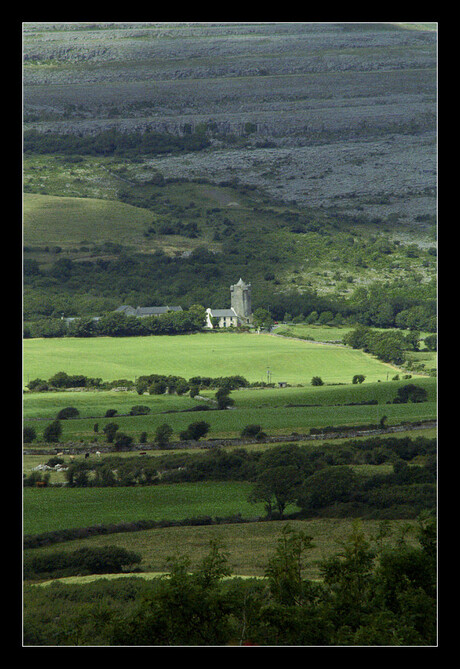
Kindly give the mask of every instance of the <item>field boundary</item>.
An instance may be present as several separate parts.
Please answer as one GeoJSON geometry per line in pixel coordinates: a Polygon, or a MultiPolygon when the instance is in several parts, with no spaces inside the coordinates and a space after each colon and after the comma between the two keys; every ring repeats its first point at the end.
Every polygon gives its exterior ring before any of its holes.
{"type": "MultiPolygon", "coordinates": [[[[225,446],[243,446],[247,444],[256,444],[319,440],[329,440],[386,434],[413,430],[437,428],[437,420],[430,420],[411,423],[404,423],[384,428],[374,428],[370,426],[364,429],[358,429],[342,427],[330,432],[326,429],[314,434],[298,434],[300,433],[264,437],[263,439],[243,439],[239,438],[217,439],[198,441],[186,441],[170,442],[168,450],[179,449],[191,450],[196,449],[210,449],[225,446]]],[[[69,446],[69,442],[58,443],[48,450],[35,448],[23,450],[24,455],[56,455],[57,451],[66,454],[94,453],[98,450],[100,453],[115,452],[112,448],[102,446],[98,444],[91,444],[85,445],[77,444],[69,446]]],[[[151,448],[146,444],[133,444],[126,450],[147,452],[159,450],[155,448],[151,448]]]]}

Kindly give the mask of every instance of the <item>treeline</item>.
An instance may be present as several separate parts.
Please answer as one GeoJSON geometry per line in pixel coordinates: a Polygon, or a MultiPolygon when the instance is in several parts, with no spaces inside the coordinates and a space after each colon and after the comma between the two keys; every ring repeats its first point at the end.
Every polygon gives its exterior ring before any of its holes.
{"type": "Polygon", "coordinates": [[[167,566],[169,577],[146,581],[142,578],[103,580],[84,585],[65,585],[56,582],[52,588],[42,588],[26,585],[24,593],[24,645],[29,646],[227,646],[435,646],[437,641],[437,574],[436,525],[434,519],[419,519],[414,543],[410,543],[403,533],[395,543],[388,538],[388,527],[381,526],[377,538],[368,539],[357,524],[330,557],[319,561],[320,580],[312,580],[304,576],[315,537],[285,525],[265,565],[265,579],[224,578],[232,575],[227,548],[218,541],[211,541],[208,552],[193,571],[187,555],[177,555],[169,559],[167,566]]]}
{"type": "Polygon", "coordinates": [[[62,319],[43,319],[29,323],[24,330],[24,338],[39,337],[47,338],[68,336],[73,337],[84,337],[107,336],[115,337],[188,334],[202,330],[206,323],[206,315],[204,307],[197,305],[192,305],[188,310],[167,312],[158,316],[150,316],[138,317],[120,312],[114,312],[106,314],[96,319],[92,317],[82,317],[68,322],[62,319]]]}
{"type": "Polygon", "coordinates": [[[26,555],[23,564],[23,575],[25,579],[40,578],[58,578],[77,575],[113,573],[120,573],[128,567],[131,571],[141,560],[141,556],[137,553],[115,546],[107,546],[98,548],[85,547],[74,551],[63,551],[40,555],[26,555]]]}
{"type": "Polygon", "coordinates": [[[28,390],[37,392],[77,388],[99,389],[104,390],[120,387],[128,389],[135,389],[139,396],[149,391],[149,394],[183,394],[190,391],[192,396],[203,389],[223,388],[229,391],[244,387],[249,387],[257,384],[251,384],[244,376],[236,375],[225,377],[209,377],[195,376],[187,380],[183,377],[175,375],[164,375],[158,374],[140,375],[135,381],[127,379],[118,379],[111,381],[104,381],[98,377],[90,377],[80,374],[69,374],[63,371],[59,371],[47,380],[36,378],[27,383],[28,390]]]}
{"type": "MultiPolygon", "coordinates": [[[[420,339],[420,333],[416,331],[412,331],[405,335],[402,332],[395,330],[384,332],[377,331],[368,326],[362,325],[358,325],[355,329],[347,333],[343,338],[343,343],[355,349],[359,349],[374,355],[379,359],[385,362],[391,362],[398,365],[403,363],[405,358],[404,351],[409,350],[419,351],[420,339]]],[[[435,333],[425,338],[425,344],[429,350],[437,350],[437,337],[435,333]]]]}
{"type": "Polygon", "coordinates": [[[151,155],[169,153],[180,153],[203,150],[210,145],[210,141],[203,132],[190,132],[181,136],[149,130],[132,132],[109,129],[94,134],[82,135],[69,133],[41,132],[34,130],[28,130],[24,132],[23,141],[23,149],[25,153],[46,154],[122,156],[130,158],[142,155],[151,155]]]}

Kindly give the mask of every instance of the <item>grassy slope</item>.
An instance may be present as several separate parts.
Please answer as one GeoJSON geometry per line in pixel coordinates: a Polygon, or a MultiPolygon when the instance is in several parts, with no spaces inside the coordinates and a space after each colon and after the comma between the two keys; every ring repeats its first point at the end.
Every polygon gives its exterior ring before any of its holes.
{"type": "MultiPolygon", "coordinates": [[[[269,555],[274,552],[284,521],[274,521],[269,523],[251,523],[238,525],[166,528],[96,537],[63,543],[56,546],[34,549],[34,555],[52,552],[56,550],[76,550],[83,547],[98,547],[116,545],[142,554],[141,568],[148,572],[157,572],[167,571],[167,558],[175,554],[188,555],[191,560],[191,569],[195,568],[208,552],[210,540],[220,539],[224,544],[233,574],[263,576],[269,555]]],[[[345,539],[352,529],[353,520],[339,519],[312,519],[305,521],[290,521],[289,525],[295,530],[304,531],[313,537],[313,548],[308,553],[305,568],[305,575],[310,578],[319,577],[319,570],[316,562],[329,556],[338,549],[338,541],[345,539]]],[[[359,525],[368,538],[376,537],[381,521],[362,520],[359,525]]],[[[390,534],[387,540],[394,541],[401,525],[416,525],[409,521],[392,521],[390,534]]],[[[72,583],[84,583],[99,577],[69,577],[62,580],[72,583]]]]}
{"type": "Polygon", "coordinates": [[[145,226],[155,218],[153,212],[119,202],[92,198],[59,197],[27,193],[24,196],[24,239],[26,244],[71,246],[86,241],[90,243],[102,243],[106,241],[129,244],[135,242],[140,243],[145,226]]]}
{"type": "Polygon", "coordinates": [[[293,384],[309,384],[313,376],[319,376],[327,383],[349,383],[355,374],[365,374],[367,382],[383,380],[394,375],[394,366],[377,361],[360,351],[311,342],[277,338],[268,335],[221,333],[200,333],[195,335],[175,336],[78,339],[74,338],[54,339],[33,339],[24,341],[24,382],[37,378],[47,379],[59,371],[111,380],[123,378],[133,379],[141,375],[156,373],[178,375],[188,379],[194,376],[221,376],[242,375],[251,382],[266,380],[269,367],[272,382],[284,381],[293,384]]]}

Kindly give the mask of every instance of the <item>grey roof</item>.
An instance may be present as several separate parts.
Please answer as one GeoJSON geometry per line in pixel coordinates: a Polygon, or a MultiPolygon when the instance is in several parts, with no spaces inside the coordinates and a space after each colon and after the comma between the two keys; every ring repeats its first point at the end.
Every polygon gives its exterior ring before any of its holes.
{"type": "Polygon", "coordinates": [[[236,312],[232,309],[212,309],[211,308],[210,313],[212,317],[230,317],[234,318],[238,316],[237,315],[236,312]]]}
{"type": "Polygon", "coordinates": [[[122,305],[115,310],[117,312],[122,312],[131,315],[135,313],[135,309],[129,305],[122,305]]]}
{"type": "Polygon", "coordinates": [[[178,306],[142,307],[139,306],[135,309],[128,305],[123,305],[114,310],[117,312],[121,312],[127,315],[143,316],[154,315],[160,315],[166,313],[170,311],[182,311],[182,307],[178,306]]]}
{"type": "Polygon", "coordinates": [[[168,309],[168,307],[140,307],[138,306],[135,311],[135,315],[140,316],[153,315],[157,315],[167,313],[168,309]]]}

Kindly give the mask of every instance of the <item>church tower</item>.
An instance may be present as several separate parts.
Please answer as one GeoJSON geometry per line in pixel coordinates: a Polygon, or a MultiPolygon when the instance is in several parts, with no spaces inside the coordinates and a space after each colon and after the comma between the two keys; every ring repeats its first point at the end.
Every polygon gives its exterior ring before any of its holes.
{"type": "Polygon", "coordinates": [[[240,319],[242,324],[248,324],[252,323],[251,287],[251,284],[245,284],[241,278],[240,278],[238,282],[230,287],[231,295],[231,307],[240,319]]]}

